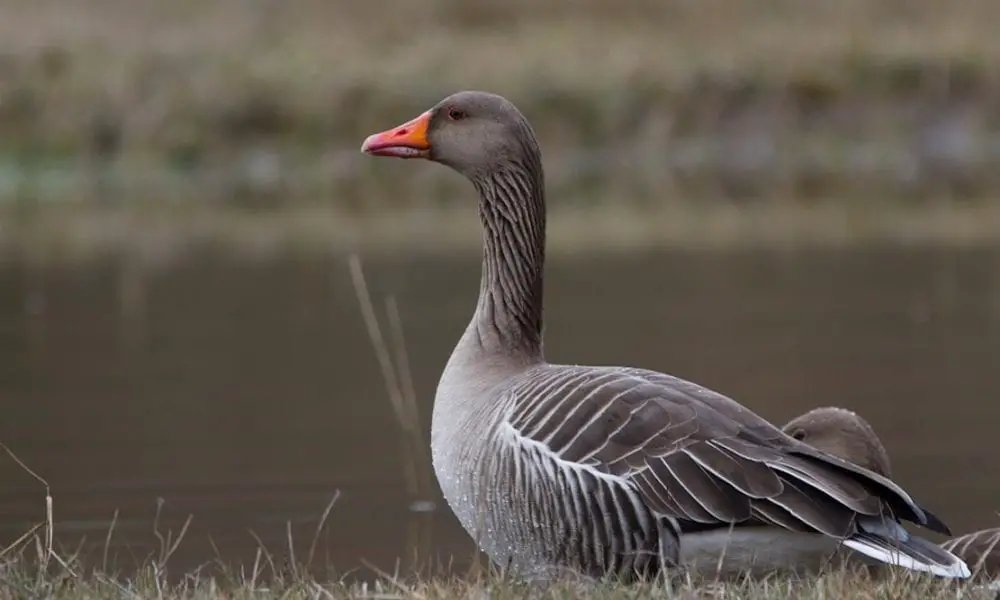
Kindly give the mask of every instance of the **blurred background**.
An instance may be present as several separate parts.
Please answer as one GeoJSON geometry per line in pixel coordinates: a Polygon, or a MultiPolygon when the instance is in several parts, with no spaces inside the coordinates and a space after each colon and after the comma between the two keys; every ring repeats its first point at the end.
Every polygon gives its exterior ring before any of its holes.
{"type": "MultiPolygon", "coordinates": [[[[512,99],[530,119],[542,143],[550,200],[546,353],[557,362],[631,365],[660,369],[727,393],[779,424],[815,406],[834,404],[858,410],[884,436],[898,482],[959,531],[1000,525],[1000,460],[995,439],[1000,416],[1000,159],[1000,4],[991,0],[677,1],[379,0],[0,0],[0,440],[50,485],[59,548],[122,573],[164,555],[162,537],[185,534],[167,563],[177,573],[206,564],[250,565],[261,547],[283,561],[305,562],[320,523],[311,566],[340,573],[421,568],[459,572],[473,564],[473,547],[441,499],[426,458],[430,410],[437,378],[475,303],[480,253],[474,191],[460,176],[438,165],[367,158],[357,150],[365,136],[407,120],[458,89],[488,89],[512,99]],[[403,379],[401,394],[388,392],[347,264],[351,252],[360,255],[374,303],[403,379]],[[400,366],[399,328],[409,365],[400,366]]],[[[0,549],[45,519],[45,486],[0,451],[0,549]]]]}

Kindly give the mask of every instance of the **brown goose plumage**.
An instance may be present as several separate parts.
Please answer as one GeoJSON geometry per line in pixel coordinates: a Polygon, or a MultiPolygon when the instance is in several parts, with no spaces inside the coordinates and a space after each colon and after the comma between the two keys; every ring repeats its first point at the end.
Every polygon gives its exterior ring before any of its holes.
{"type": "MultiPolygon", "coordinates": [[[[807,412],[790,421],[783,428],[786,433],[819,449],[864,467],[887,478],[891,478],[891,465],[888,452],[870,424],[855,412],[840,407],[822,407],[807,412]]],[[[940,546],[959,556],[971,566],[974,573],[991,578],[1000,577],[1000,528],[990,528],[972,532],[946,540],[940,546]]]]}
{"type": "Polygon", "coordinates": [[[700,386],[659,372],[635,368],[564,365],[545,362],[542,344],[542,312],[545,223],[544,181],[540,152],[532,129],[518,109],[503,97],[483,92],[461,92],[448,97],[410,122],[367,138],[361,150],[373,155],[427,159],[447,165],[470,179],[477,191],[485,241],[480,294],[472,319],[456,346],[439,381],[432,418],[431,440],[434,469],[446,500],[466,530],[495,563],[531,579],[549,579],[567,572],[596,576],[650,575],[677,563],[679,539],[684,531],[749,523],[823,534],[880,560],[951,577],[966,577],[966,564],[943,550],[932,557],[909,555],[905,543],[897,550],[894,540],[910,538],[897,519],[947,530],[890,480],[801,443],[731,399],[700,386]]]}

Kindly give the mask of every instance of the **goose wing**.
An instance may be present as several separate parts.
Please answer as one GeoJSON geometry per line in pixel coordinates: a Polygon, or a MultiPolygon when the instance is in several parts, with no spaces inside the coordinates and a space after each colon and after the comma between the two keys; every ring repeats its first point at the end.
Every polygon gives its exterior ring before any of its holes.
{"type": "Polygon", "coordinates": [[[515,443],[546,455],[561,467],[588,470],[597,476],[633,488],[654,512],[677,520],[683,530],[720,524],[762,523],[802,532],[816,532],[843,539],[859,534],[859,517],[905,519],[945,533],[948,527],[924,511],[894,482],[794,440],[770,423],[730,399],[696,384],[655,372],[627,368],[548,365],[530,373],[506,391],[511,408],[505,417],[505,426],[515,443]]]}

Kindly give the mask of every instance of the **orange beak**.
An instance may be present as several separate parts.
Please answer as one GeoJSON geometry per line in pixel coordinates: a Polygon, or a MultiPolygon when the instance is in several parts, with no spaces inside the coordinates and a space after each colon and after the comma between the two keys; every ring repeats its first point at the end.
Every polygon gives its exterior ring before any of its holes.
{"type": "Polygon", "coordinates": [[[391,129],[368,136],[361,147],[362,152],[376,156],[388,156],[402,158],[429,158],[430,146],[427,136],[428,127],[431,117],[431,112],[427,111],[410,121],[391,129]]]}

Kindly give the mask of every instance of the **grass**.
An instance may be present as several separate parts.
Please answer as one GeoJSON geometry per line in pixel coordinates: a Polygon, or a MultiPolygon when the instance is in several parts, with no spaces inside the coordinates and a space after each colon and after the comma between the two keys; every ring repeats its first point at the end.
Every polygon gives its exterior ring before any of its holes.
{"type": "Polygon", "coordinates": [[[283,576],[257,581],[230,576],[214,577],[190,574],[177,583],[164,582],[151,567],[130,580],[119,581],[97,574],[84,579],[55,575],[40,584],[30,573],[18,571],[17,566],[6,565],[5,582],[0,585],[0,593],[9,598],[38,597],[67,600],[156,598],[161,599],[307,599],[314,600],[348,598],[379,600],[413,599],[418,600],[487,599],[496,600],[520,598],[636,600],[663,598],[691,599],[804,600],[837,598],[846,600],[945,599],[994,600],[996,592],[982,587],[945,585],[907,576],[880,581],[849,573],[836,573],[809,580],[775,580],[703,585],[683,583],[670,592],[658,583],[630,585],[600,584],[584,589],[569,583],[557,584],[543,590],[533,589],[496,579],[470,580],[442,579],[412,582],[385,575],[370,584],[330,583],[303,576],[283,576]]]}
{"type": "MultiPolygon", "coordinates": [[[[289,528],[288,553],[284,560],[260,544],[254,564],[234,569],[221,560],[183,575],[170,572],[169,559],[183,541],[190,517],[177,534],[159,531],[158,512],[152,528],[161,550],[128,576],[119,575],[108,562],[108,550],[114,531],[114,520],[107,534],[103,559],[98,565],[75,552],[64,555],[55,549],[54,536],[53,500],[47,483],[4,446],[9,456],[45,487],[46,518],[0,552],[0,598],[42,598],[76,600],[105,599],[221,600],[248,599],[328,599],[353,598],[377,600],[490,599],[524,598],[633,600],[662,598],[775,600],[782,599],[947,599],[994,600],[998,592],[984,585],[938,580],[910,572],[896,571],[875,578],[868,572],[844,568],[808,578],[772,577],[731,581],[704,581],[682,576],[669,583],[658,581],[637,584],[560,582],[545,588],[530,587],[478,568],[463,578],[453,573],[427,576],[391,574],[370,565],[368,572],[351,580],[319,577],[311,567],[318,538],[336,501],[336,495],[325,509],[303,562],[297,560],[289,528]]],[[[351,272],[360,277],[360,264],[354,261],[351,272]]],[[[359,299],[369,297],[359,289],[359,299]]]]}
{"type": "MultiPolygon", "coordinates": [[[[287,556],[283,559],[260,543],[254,564],[234,569],[221,560],[182,575],[170,572],[169,560],[184,539],[190,517],[176,534],[159,530],[159,504],[152,528],[161,550],[128,576],[121,576],[108,561],[108,551],[114,532],[114,520],[108,530],[102,561],[88,560],[77,553],[64,554],[55,549],[53,500],[48,483],[3,446],[7,455],[45,487],[46,518],[0,551],[0,598],[41,598],[75,600],[106,599],[218,600],[253,599],[343,599],[399,600],[506,599],[522,598],[635,600],[663,598],[776,600],[781,599],[944,599],[995,600],[997,591],[985,585],[938,580],[903,570],[873,577],[869,572],[844,568],[808,578],[772,577],[731,581],[704,581],[682,576],[669,583],[662,581],[633,584],[594,582],[587,584],[566,580],[545,588],[531,587],[479,568],[462,577],[453,573],[425,576],[387,573],[371,565],[366,574],[351,579],[317,576],[312,565],[318,539],[337,500],[336,494],[324,511],[307,553],[299,562],[289,528],[287,556]]],[[[359,261],[352,259],[352,275],[363,278],[359,261]]],[[[364,288],[359,287],[359,301],[371,302],[364,288]]],[[[412,419],[402,405],[400,419],[412,419]]],[[[368,303],[366,320],[375,316],[368,303]]]]}

